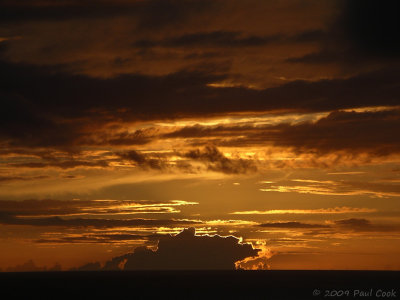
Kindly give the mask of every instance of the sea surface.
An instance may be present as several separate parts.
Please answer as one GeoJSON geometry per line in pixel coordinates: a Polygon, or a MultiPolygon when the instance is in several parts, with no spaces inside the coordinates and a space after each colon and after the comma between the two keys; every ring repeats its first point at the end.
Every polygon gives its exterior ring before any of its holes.
{"type": "Polygon", "coordinates": [[[0,299],[133,299],[273,299],[365,299],[400,299],[400,271],[289,271],[285,270],[251,271],[236,271],[127,271],[47,272],[0,273],[0,299]]]}

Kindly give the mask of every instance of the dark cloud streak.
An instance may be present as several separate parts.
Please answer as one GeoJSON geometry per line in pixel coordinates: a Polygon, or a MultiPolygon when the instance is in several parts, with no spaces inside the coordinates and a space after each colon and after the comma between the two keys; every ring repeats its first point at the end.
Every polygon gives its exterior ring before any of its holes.
{"type": "Polygon", "coordinates": [[[118,227],[157,226],[170,226],[183,225],[200,224],[200,221],[177,220],[167,219],[101,219],[77,218],[67,219],[56,216],[54,217],[34,217],[36,218],[28,217],[16,217],[10,214],[0,213],[0,223],[4,225],[18,225],[41,226],[72,227],[82,227],[107,228],[118,227]]]}

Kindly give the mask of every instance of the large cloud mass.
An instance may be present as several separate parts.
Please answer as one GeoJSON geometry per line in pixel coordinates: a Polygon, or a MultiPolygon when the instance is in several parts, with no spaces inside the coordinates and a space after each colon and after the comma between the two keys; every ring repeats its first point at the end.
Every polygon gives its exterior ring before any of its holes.
{"type": "Polygon", "coordinates": [[[256,256],[261,249],[255,249],[249,244],[242,244],[238,238],[231,236],[224,237],[217,235],[212,236],[206,235],[195,235],[195,228],[188,228],[176,235],[171,235],[160,238],[158,245],[158,249],[154,251],[146,247],[142,247],[136,248],[134,252],[114,259],[106,263],[104,268],[106,270],[123,268],[125,270],[212,270],[235,269],[235,262],[242,260],[248,257],[256,256]]]}

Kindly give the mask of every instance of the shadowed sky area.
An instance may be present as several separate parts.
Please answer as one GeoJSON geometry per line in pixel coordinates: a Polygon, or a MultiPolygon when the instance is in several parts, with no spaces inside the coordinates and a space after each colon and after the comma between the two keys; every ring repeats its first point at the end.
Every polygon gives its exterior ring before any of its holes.
{"type": "Polygon", "coordinates": [[[5,0],[0,2],[0,226],[0,270],[16,270],[119,269],[220,269],[233,268],[256,269],[400,269],[400,139],[400,50],[398,6],[397,1],[353,0],[284,0],[276,1],[248,0],[105,0],[17,1],[5,0]]]}

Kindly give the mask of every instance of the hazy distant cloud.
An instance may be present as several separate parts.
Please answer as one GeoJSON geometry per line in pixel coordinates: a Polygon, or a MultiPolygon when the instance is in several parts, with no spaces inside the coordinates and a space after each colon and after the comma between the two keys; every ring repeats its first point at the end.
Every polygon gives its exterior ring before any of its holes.
{"type": "Polygon", "coordinates": [[[268,228],[286,228],[293,229],[300,228],[298,229],[317,228],[328,228],[331,226],[324,224],[313,224],[305,223],[294,221],[290,222],[279,222],[263,223],[256,226],[268,228]]]}
{"type": "Polygon", "coordinates": [[[137,247],[134,252],[114,259],[105,265],[105,269],[115,269],[122,268],[126,270],[212,270],[235,269],[235,262],[242,260],[248,257],[256,257],[261,249],[255,249],[249,244],[242,244],[237,237],[231,236],[224,237],[217,235],[212,236],[206,235],[195,235],[195,228],[184,229],[184,230],[176,235],[171,235],[159,238],[158,249],[154,251],[146,247],[137,247]]]}
{"type": "Polygon", "coordinates": [[[359,233],[366,232],[400,232],[400,224],[397,223],[393,224],[387,224],[374,223],[367,219],[355,218],[349,219],[343,219],[334,221],[334,225],[336,225],[338,230],[349,230],[355,232],[361,232],[359,233]]]}
{"type": "Polygon", "coordinates": [[[335,221],[335,224],[339,226],[350,227],[354,227],[358,228],[363,227],[368,227],[372,224],[371,223],[369,220],[365,219],[359,219],[354,218],[350,219],[346,219],[340,220],[335,221]]]}
{"type": "MultiPolygon", "coordinates": [[[[308,223],[296,221],[283,222],[271,222],[263,223],[253,226],[258,227],[266,228],[270,230],[278,229],[280,230],[284,229],[290,231],[302,232],[303,236],[322,235],[347,234],[361,235],[367,232],[384,232],[391,233],[400,232],[400,224],[396,223],[385,223],[374,222],[368,219],[362,218],[347,218],[349,219],[327,220],[323,223],[308,223]]],[[[280,238],[275,238],[269,239],[270,242],[277,243],[285,243],[306,242],[308,239],[295,239],[283,236],[280,238]]],[[[358,213],[355,211],[351,212],[349,211],[345,213],[358,213]]],[[[328,216],[331,213],[327,213],[328,216]]]]}
{"type": "MultiPolygon", "coordinates": [[[[368,219],[362,218],[347,218],[349,219],[330,220],[326,220],[322,223],[309,223],[297,221],[268,222],[259,224],[252,226],[257,227],[265,228],[269,230],[283,230],[301,232],[303,236],[324,235],[346,234],[363,235],[364,233],[371,232],[393,233],[400,232],[400,224],[388,222],[380,223],[376,221],[374,222],[368,219]]],[[[294,239],[290,237],[281,236],[283,237],[269,239],[269,242],[278,243],[285,243],[306,242],[308,239],[294,239]]],[[[347,214],[360,213],[361,211],[347,209],[347,211],[343,211],[342,213],[347,214]]],[[[326,215],[334,214],[335,212],[331,213],[326,212],[326,215]]],[[[339,214],[342,212],[337,212],[335,214],[339,214]]]]}

